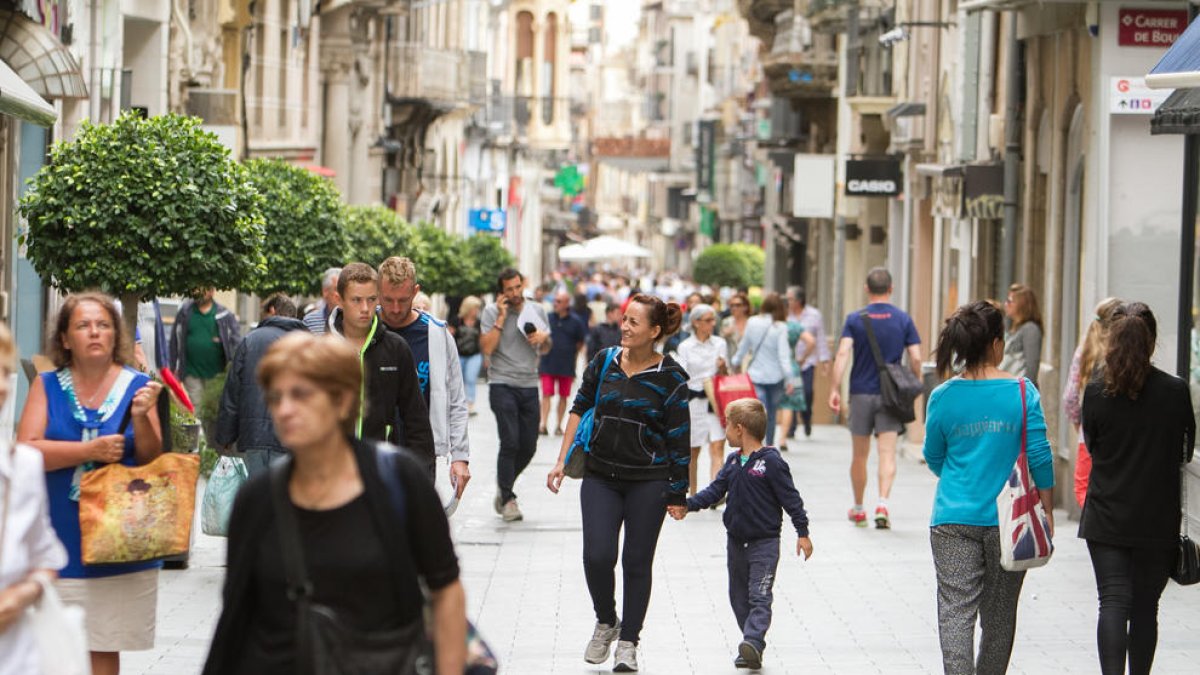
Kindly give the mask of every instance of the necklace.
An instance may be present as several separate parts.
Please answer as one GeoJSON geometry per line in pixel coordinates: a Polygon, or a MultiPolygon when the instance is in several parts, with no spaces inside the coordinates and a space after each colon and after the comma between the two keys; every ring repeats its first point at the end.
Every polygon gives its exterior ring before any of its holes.
{"type": "MultiPolygon", "coordinates": [[[[95,409],[97,397],[107,392],[106,386],[111,376],[111,369],[105,373],[103,378],[88,397],[83,397],[78,384],[76,386],[76,391],[80,398],[82,406],[89,409],[95,409]]],[[[77,384],[79,380],[77,375],[73,378],[77,384]]]]}

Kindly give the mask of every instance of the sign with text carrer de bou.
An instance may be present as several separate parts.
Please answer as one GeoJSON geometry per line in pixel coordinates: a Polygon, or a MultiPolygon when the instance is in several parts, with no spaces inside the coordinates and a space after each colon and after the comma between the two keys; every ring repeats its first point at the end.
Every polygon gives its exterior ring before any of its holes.
{"type": "Polygon", "coordinates": [[[1161,48],[1171,46],[1188,26],[1188,15],[1187,10],[1119,8],[1118,13],[1118,46],[1155,47],[1161,48]]]}

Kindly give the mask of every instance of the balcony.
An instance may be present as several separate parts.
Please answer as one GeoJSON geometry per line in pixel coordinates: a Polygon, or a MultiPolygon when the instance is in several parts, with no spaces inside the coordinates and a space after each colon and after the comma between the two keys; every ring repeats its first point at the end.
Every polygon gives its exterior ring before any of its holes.
{"type": "Polygon", "coordinates": [[[770,51],[762,57],[763,68],[772,93],[777,96],[791,98],[832,98],[838,77],[838,56],[833,47],[833,42],[828,36],[812,34],[807,21],[801,17],[797,17],[789,10],[778,15],[775,20],[776,28],[770,51]]]}
{"type": "Polygon", "coordinates": [[[570,138],[559,138],[559,132],[570,127],[571,101],[565,98],[541,98],[525,96],[514,96],[494,95],[486,98],[474,118],[475,127],[482,128],[488,136],[519,142],[528,142],[532,145],[542,147],[560,146],[570,138]]]}
{"type": "Polygon", "coordinates": [[[857,7],[859,14],[859,26],[866,26],[874,17],[878,17],[881,12],[891,8],[891,3],[886,0],[809,0],[806,16],[813,31],[824,33],[839,33],[845,31],[849,14],[851,7],[857,7]]]}
{"type": "Polygon", "coordinates": [[[739,13],[747,20],[750,33],[766,44],[772,43],[776,29],[776,17],[783,12],[792,10],[794,5],[793,0],[737,0],[739,13]]]}
{"type": "Polygon", "coordinates": [[[434,49],[415,43],[394,42],[390,47],[389,82],[390,93],[393,100],[427,100],[438,107],[449,108],[473,107],[482,105],[487,99],[486,53],[457,50],[434,49]]]}

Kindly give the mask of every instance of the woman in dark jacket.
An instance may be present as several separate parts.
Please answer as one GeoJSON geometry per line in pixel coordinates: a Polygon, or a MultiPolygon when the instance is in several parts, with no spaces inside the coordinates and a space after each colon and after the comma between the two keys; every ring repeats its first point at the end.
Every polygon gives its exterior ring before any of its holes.
{"type": "Polygon", "coordinates": [[[311,590],[310,601],[331,611],[345,632],[368,635],[378,644],[415,644],[424,631],[422,583],[429,589],[435,662],[439,673],[463,673],[466,641],[465,598],[446,519],[433,487],[415,460],[352,438],[362,380],[354,349],[343,341],[319,338],[306,333],[293,333],[274,344],[260,363],[259,376],[279,439],[292,454],[255,478],[239,493],[230,522],[227,573],[223,592],[224,606],[204,670],[205,675],[305,673],[313,651],[297,636],[297,604],[289,596],[293,582],[285,560],[284,525],[294,526],[311,590]],[[287,506],[278,511],[275,505],[286,500],[287,506]]]}
{"type": "Polygon", "coordinates": [[[1100,603],[1097,636],[1100,664],[1103,675],[1124,674],[1127,662],[1130,675],[1150,673],[1156,647],[1158,602],[1176,557],[1181,521],[1180,462],[1191,461],[1194,446],[1195,424],[1188,383],[1151,366],[1156,337],[1156,319],[1144,303],[1134,302],[1119,307],[1111,318],[1103,378],[1089,383],[1085,391],[1082,409],[1082,430],[1092,458],[1092,469],[1078,535],[1086,540],[1094,569],[1100,603]]]}
{"type": "Polygon", "coordinates": [[[632,298],[622,319],[622,346],[600,382],[607,352],[600,352],[587,368],[568,421],[558,461],[546,480],[550,491],[557,493],[564,477],[566,455],[583,413],[595,406],[593,432],[581,489],[584,571],[598,621],[584,654],[588,663],[599,664],[607,661],[612,641],[617,641],[613,672],[637,672],[637,646],[651,591],[653,558],[667,505],[685,505],[688,486],[689,441],[688,374],[670,357],[656,353],[655,345],[678,330],[683,316],[680,307],[640,293],[632,298]],[[625,529],[622,561],[624,584],[622,620],[617,617],[615,598],[615,569],[621,528],[625,529]]]}

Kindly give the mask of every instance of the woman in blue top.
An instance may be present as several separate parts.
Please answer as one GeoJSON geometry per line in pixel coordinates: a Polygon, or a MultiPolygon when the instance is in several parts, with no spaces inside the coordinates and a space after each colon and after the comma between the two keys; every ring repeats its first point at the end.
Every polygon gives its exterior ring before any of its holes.
{"type": "Polygon", "coordinates": [[[790,380],[795,359],[792,348],[788,341],[788,328],[786,322],[786,307],[778,293],[770,293],[764,298],[759,315],[748,320],[745,332],[732,359],[733,366],[739,367],[749,358],[744,370],[754,385],[756,396],[765,406],[767,414],[767,428],[765,445],[774,446],[777,412],[783,397],[795,390],[790,380]]]}
{"type": "Polygon", "coordinates": [[[939,477],[931,523],[931,541],[938,587],[938,623],[945,673],[1004,673],[1007,667],[1014,637],[1017,604],[1025,573],[1002,570],[996,501],[1020,452],[1023,423],[1025,427],[1029,469],[1053,529],[1053,464],[1039,393],[1031,383],[1025,382],[1025,400],[1022,404],[1020,381],[997,368],[1004,353],[1003,313],[988,302],[976,302],[960,307],[946,322],[938,341],[936,356],[941,377],[953,376],[932,392],[928,403],[924,456],[930,469],[939,477]],[[973,648],[976,622],[983,628],[977,659],[973,648]]]}
{"type": "Polygon", "coordinates": [[[132,346],[112,300],[103,294],[89,293],[68,296],[55,320],[47,349],[58,370],[41,374],[32,385],[18,428],[18,441],[31,445],[43,453],[52,524],[68,552],[69,564],[61,570],[58,588],[65,603],[83,605],[94,675],[115,675],[119,670],[119,651],[153,648],[159,562],[86,566],[82,563],[78,495],[79,480],[83,473],[108,463],[145,464],[161,454],[161,430],[154,406],[162,386],[129,367],[132,346]],[[128,411],[130,422],[123,434],[119,430],[128,411]]]}

